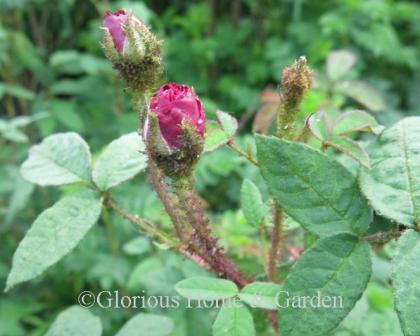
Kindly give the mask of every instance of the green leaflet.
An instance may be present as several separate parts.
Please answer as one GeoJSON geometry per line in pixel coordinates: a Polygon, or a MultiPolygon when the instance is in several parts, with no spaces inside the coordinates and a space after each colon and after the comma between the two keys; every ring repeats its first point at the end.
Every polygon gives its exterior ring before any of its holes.
{"type": "Polygon", "coordinates": [[[27,180],[31,182],[42,186],[53,185],[59,185],[77,182],[90,181],[90,171],[91,157],[89,148],[85,141],[76,133],[68,132],[70,133],[59,133],[51,135],[46,138],[38,145],[31,147],[28,159],[24,161],[21,167],[22,176],[27,180]]]}
{"type": "Polygon", "coordinates": [[[149,239],[145,237],[141,236],[137,236],[139,237],[134,238],[123,245],[122,249],[126,254],[131,255],[139,255],[148,252],[151,248],[151,244],[149,239]]]}
{"type": "Polygon", "coordinates": [[[132,178],[141,171],[146,168],[147,158],[143,151],[145,146],[140,136],[135,132],[134,132],[121,136],[121,137],[111,142],[100,155],[95,163],[92,175],[94,181],[100,190],[106,190],[132,178]]]}
{"type": "Polygon", "coordinates": [[[226,299],[230,298],[234,296],[238,293],[238,288],[233,282],[226,280],[207,277],[192,277],[181,281],[176,284],[175,288],[178,293],[183,296],[190,299],[195,300],[217,300],[226,299]]]}
{"type": "Polygon", "coordinates": [[[342,77],[352,68],[355,63],[357,59],[355,55],[351,52],[346,50],[337,50],[329,53],[327,60],[326,67],[327,75],[332,81],[336,81],[342,77]]]}
{"type": "Polygon", "coordinates": [[[320,239],[311,248],[307,250],[291,269],[286,279],[278,300],[280,306],[279,313],[279,325],[280,335],[295,336],[325,336],[337,326],[352,309],[363,293],[369,280],[371,272],[370,249],[366,242],[360,242],[356,236],[345,233],[335,235],[320,239]],[[315,309],[310,302],[305,307],[301,300],[298,305],[293,307],[294,297],[318,297],[318,290],[324,307],[319,307],[319,303],[314,299],[315,309]]]}
{"type": "Polygon", "coordinates": [[[358,80],[346,80],[338,83],[336,87],[338,91],[355,100],[373,112],[377,112],[385,109],[385,103],[382,98],[378,91],[365,82],[358,80]]]}
{"type": "Polygon", "coordinates": [[[258,188],[252,181],[248,179],[244,179],[241,189],[241,207],[245,217],[248,223],[253,226],[257,227],[261,225],[264,219],[266,211],[265,205],[262,198],[261,194],[258,188]]]}
{"type": "Polygon", "coordinates": [[[238,121],[232,116],[225,112],[218,110],[216,113],[217,120],[221,128],[229,137],[233,137],[237,131],[238,127],[238,121]]]}
{"type": "Polygon", "coordinates": [[[354,159],[366,167],[370,168],[370,162],[369,157],[367,153],[363,147],[357,142],[348,137],[344,136],[331,136],[328,141],[325,141],[324,144],[334,148],[339,151],[348,156],[354,159]]]}
{"type": "Polygon", "coordinates": [[[265,282],[254,282],[249,284],[242,289],[239,294],[239,298],[243,301],[250,305],[251,307],[255,307],[274,310],[277,309],[276,297],[280,290],[281,290],[281,286],[273,283],[265,282]]]}
{"type": "Polygon", "coordinates": [[[392,282],[394,290],[394,300],[397,313],[405,336],[416,336],[420,335],[420,256],[420,233],[408,229],[398,240],[396,251],[392,261],[393,267],[393,278],[392,282]]]}
{"type": "Polygon", "coordinates": [[[413,226],[420,223],[420,117],[409,117],[400,121],[392,127],[388,129],[379,137],[368,146],[368,151],[371,161],[371,170],[365,169],[361,169],[360,174],[360,182],[361,188],[375,210],[381,215],[399,223],[409,226],[413,226]]]}
{"type": "Polygon", "coordinates": [[[272,137],[256,136],[258,155],[258,160],[261,166],[261,171],[274,198],[287,214],[298,222],[309,231],[320,236],[325,236],[339,232],[353,232],[361,235],[366,231],[371,221],[371,212],[366,201],[362,196],[359,190],[356,179],[341,164],[322,153],[304,144],[291,142],[272,137]]]}
{"type": "Polygon", "coordinates": [[[52,206],[40,214],[26,234],[16,250],[13,259],[13,264],[7,280],[6,291],[20,283],[34,278],[39,275],[66,255],[80,242],[91,227],[95,224],[99,217],[102,205],[99,195],[92,191],[85,191],[63,198],[52,206]]]}
{"type": "Polygon", "coordinates": [[[220,111],[216,111],[217,122],[212,120],[207,122],[205,140],[204,152],[211,152],[226,144],[232,139],[236,132],[238,128],[238,123],[236,119],[227,113],[220,111]]]}
{"type": "Polygon", "coordinates": [[[13,182],[14,188],[9,204],[5,220],[5,224],[10,224],[13,220],[19,213],[23,209],[24,209],[27,204],[36,186],[24,180],[18,171],[13,182]]]}
{"type": "Polygon", "coordinates": [[[342,135],[353,132],[358,131],[363,131],[372,133],[378,136],[384,130],[383,126],[379,125],[375,118],[373,116],[362,110],[352,110],[341,114],[334,120],[334,123],[332,133],[335,135],[342,135]]]}
{"type": "Polygon", "coordinates": [[[174,328],[174,324],[172,320],[166,316],[162,316],[153,314],[149,314],[139,313],[130,319],[118,332],[115,336],[136,336],[140,335],[155,336],[166,336],[170,335],[174,328]]]}
{"type": "Polygon", "coordinates": [[[252,316],[248,309],[243,305],[237,302],[230,305],[226,303],[226,305],[221,308],[213,325],[213,336],[255,336],[255,330],[252,316]]]}
{"type": "Polygon", "coordinates": [[[226,144],[231,138],[225,131],[221,129],[219,125],[216,121],[211,120],[207,122],[206,128],[205,141],[204,152],[211,152],[226,144]]]}
{"type": "Polygon", "coordinates": [[[70,336],[79,335],[100,336],[102,332],[102,327],[101,322],[99,318],[90,313],[88,309],[77,306],[72,306],[59,314],[49,329],[45,336],[70,336]]]}

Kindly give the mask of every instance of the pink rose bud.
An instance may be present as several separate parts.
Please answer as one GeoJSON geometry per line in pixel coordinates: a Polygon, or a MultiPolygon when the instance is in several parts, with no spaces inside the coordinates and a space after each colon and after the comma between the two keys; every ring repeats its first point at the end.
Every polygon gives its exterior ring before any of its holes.
{"type": "MultiPolygon", "coordinates": [[[[126,33],[123,28],[127,23],[128,18],[128,14],[123,10],[119,10],[115,12],[107,11],[104,16],[103,23],[103,27],[107,28],[112,38],[114,45],[118,52],[118,53],[122,54],[124,50],[126,43],[126,33]]],[[[132,17],[133,24],[141,25],[140,21],[136,18],[132,17]]]]}
{"type": "Polygon", "coordinates": [[[159,81],[162,70],[160,47],[160,43],[154,34],[138,19],[129,11],[121,10],[114,12],[107,11],[104,16],[102,29],[103,37],[101,45],[104,50],[106,56],[112,63],[114,68],[118,70],[129,86],[137,94],[141,94],[148,93],[155,88],[159,81]]]}
{"type": "Polygon", "coordinates": [[[159,124],[160,131],[163,138],[171,149],[178,149],[182,146],[183,125],[186,121],[199,138],[203,138],[205,130],[205,114],[201,103],[193,89],[187,86],[174,83],[169,83],[162,86],[150,101],[150,110],[156,114],[159,124]]]}

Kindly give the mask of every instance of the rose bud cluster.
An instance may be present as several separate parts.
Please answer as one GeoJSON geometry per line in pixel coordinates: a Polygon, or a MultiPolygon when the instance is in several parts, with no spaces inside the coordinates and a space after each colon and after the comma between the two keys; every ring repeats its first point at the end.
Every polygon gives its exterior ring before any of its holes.
{"type": "Polygon", "coordinates": [[[102,45],[107,57],[126,80],[128,84],[135,92],[146,93],[156,87],[162,70],[159,41],[141,21],[125,10],[119,10],[115,12],[107,11],[104,16],[102,29],[103,35],[103,41],[102,45]]]}
{"type": "Polygon", "coordinates": [[[205,124],[206,119],[202,104],[192,88],[175,83],[169,83],[162,86],[150,101],[148,114],[143,135],[145,139],[150,156],[168,177],[178,177],[189,173],[198,159],[203,149],[204,142],[205,124]]]}

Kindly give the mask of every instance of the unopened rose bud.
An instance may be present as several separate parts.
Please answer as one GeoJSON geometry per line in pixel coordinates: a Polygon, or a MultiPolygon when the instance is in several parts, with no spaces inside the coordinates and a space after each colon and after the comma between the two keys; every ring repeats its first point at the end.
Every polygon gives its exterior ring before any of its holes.
{"type": "Polygon", "coordinates": [[[305,95],[312,85],[312,71],[307,64],[306,58],[302,56],[291,66],[284,69],[282,74],[281,91],[282,97],[288,105],[297,105],[301,102],[305,95]]]}
{"type": "Polygon", "coordinates": [[[193,89],[187,86],[174,83],[169,83],[162,86],[150,102],[150,110],[156,114],[158,119],[161,133],[166,142],[171,149],[180,149],[182,141],[182,136],[184,132],[182,125],[186,120],[194,130],[198,137],[203,137],[205,130],[205,114],[201,103],[193,89]]]}
{"type": "MultiPolygon", "coordinates": [[[[107,28],[112,38],[113,42],[115,48],[119,54],[123,54],[126,43],[127,37],[123,27],[127,24],[128,17],[127,13],[123,10],[119,10],[115,12],[107,11],[104,16],[103,23],[103,27],[107,28]]],[[[133,25],[141,24],[137,18],[133,17],[133,25]]]]}
{"type": "Polygon", "coordinates": [[[277,118],[277,136],[289,138],[293,135],[296,117],[299,111],[300,105],[303,99],[312,85],[312,70],[307,64],[306,57],[301,57],[291,66],[285,68],[282,74],[281,90],[280,94],[281,96],[281,100],[277,118]]]}
{"type": "Polygon", "coordinates": [[[189,170],[194,165],[203,149],[206,117],[202,105],[199,99],[192,88],[175,83],[169,83],[162,86],[157,92],[150,102],[148,119],[145,125],[144,136],[148,145],[149,152],[152,157],[168,176],[177,176],[189,170]]]}
{"type": "Polygon", "coordinates": [[[160,49],[158,40],[140,20],[133,16],[131,12],[127,12],[124,10],[119,10],[115,12],[107,11],[104,16],[102,30],[104,35],[103,42],[103,46],[105,53],[108,58],[125,79],[131,88],[142,93],[153,89],[157,83],[162,70],[161,61],[160,49]]]}

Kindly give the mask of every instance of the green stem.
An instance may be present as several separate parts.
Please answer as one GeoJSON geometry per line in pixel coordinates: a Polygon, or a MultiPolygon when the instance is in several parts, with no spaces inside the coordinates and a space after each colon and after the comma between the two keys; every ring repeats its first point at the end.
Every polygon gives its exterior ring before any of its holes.
{"type": "Polygon", "coordinates": [[[133,105],[135,110],[137,111],[139,120],[139,132],[142,133],[143,131],[144,123],[147,115],[148,103],[148,99],[149,95],[147,93],[145,94],[141,94],[135,93],[133,97],[133,105]]]}
{"type": "Polygon", "coordinates": [[[140,217],[134,214],[130,213],[124,209],[111,198],[107,197],[103,203],[108,206],[114,210],[121,215],[121,216],[134,224],[141,230],[149,236],[157,239],[166,244],[170,247],[175,247],[175,248],[179,247],[179,242],[168,235],[163,231],[157,228],[147,220],[140,217]]]}
{"type": "MultiPolygon", "coordinates": [[[[283,221],[283,212],[280,206],[274,203],[273,208],[273,229],[271,235],[271,246],[268,259],[268,271],[267,276],[270,282],[277,282],[277,261],[279,252],[281,248],[281,241],[283,221]]],[[[296,116],[299,110],[299,104],[291,104],[287,98],[282,95],[277,116],[277,123],[276,136],[285,139],[291,139],[293,135],[296,116]]]]}
{"type": "Polygon", "coordinates": [[[102,220],[105,225],[106,230],[108,237],[108,239],[110,242],[112,254],[114,256],[118,254],[118,248],[119,250],[118,242],[115,238],[114,230],[113,229],[108,210],[108,208],[104,207],[102,211],[102,215],[101,216],[102,220]]]}
{"type": "Polygon", "coordinates": [[[296,117],[299,110],[299,106],[288,106],[284,98],[281,98],[282,102],[280,103],[279,108],[277,115],[277,123],[276,136],[280,138],[289,139],[293,133],[295,125],[296,117]]]}
{"type": "Polygon", "coordinates": [[[259,165],[258,161],[251,155],[242,150],[242,149],[235,144],[233,140],[227,143],[228,146],[237,153],[245,158],[256,166],[258,167],[259,165]]]}
{"type": "Polygon", "coordinates": [[[130,213],[118,205],[115,201],[110,198],[105,198],[104,205],[108,206],[114,210],[118,213],[125,219],[132,223],[151,238],[157,239],[167,245],[168,247],[176,250],[180,253],[200,266],[210,271],[214,271],[209,264],[199,256],[191,252],[187,249],[179,242],[168,235],[164,232],[158,229],[146,220],[141,218],[138,216],[130,213]]]}

